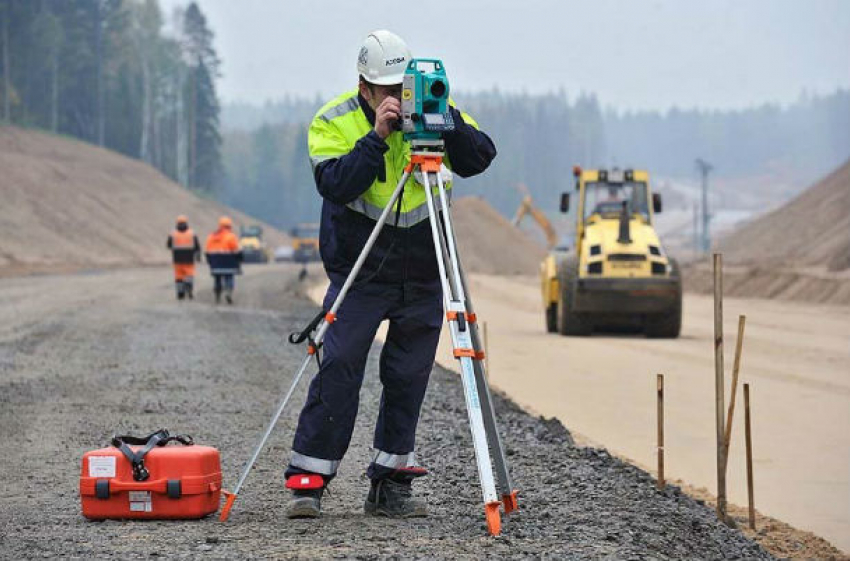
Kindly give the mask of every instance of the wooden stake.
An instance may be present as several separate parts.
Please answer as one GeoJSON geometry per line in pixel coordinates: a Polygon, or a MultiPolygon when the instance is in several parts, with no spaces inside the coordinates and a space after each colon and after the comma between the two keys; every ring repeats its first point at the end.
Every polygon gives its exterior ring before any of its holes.
{"type": "Polygon", "coordinates": [[[716,437],[717,463],[717,517],[726,523],[727,517],[727,501],[726,490],[724,442],[725,433],[724,424],[725,419],[724,390],[723,337],[722,286],[722,253],[713,253],[714,277],[714,331],[715,365],[716,437]]]}
{"type": "Polygon", "coordinates": [[[745,416],[746,465],[747,471],[748,497],[749,517],[749,525],[751,530],[756,530],[755,519],[754,494],[753,481],[752,454],[751,422],[749,392],[749,383],[743,385],[744,396],[745,416]]]}
{"type": "Polygon", "coordinates": [[[664,412],[663,408],[664,390],[664,378],[663,374],[657,374],[657,451],[658,469],[657,488],[662,491],[665,487],[664,462],[664,412]]]}
{"type": "Polygon", "coordinates": [[[728,473],[728,461],[734,412],[735,408],[737,388],[738,382],[743,341],[746,316],[740,314],[739,318],[737,339],[733,366],[731,391],[727,417],[726,418],[724,444],[724,473],[728,473]]]}

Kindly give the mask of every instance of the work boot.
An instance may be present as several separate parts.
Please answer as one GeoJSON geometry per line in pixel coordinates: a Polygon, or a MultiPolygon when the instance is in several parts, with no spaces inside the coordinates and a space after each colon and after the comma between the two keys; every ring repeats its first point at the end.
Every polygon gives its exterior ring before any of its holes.
{"type": "Polygon", "coordinates": [[[179,300],[183,300],[184,298],[184,293],[182,292],[177,292],[177,299],[179,300]]]}
{"type": "Polygon", "coordinates": [[[232,293],[229,291],[225,293],[225,298],[227,303],[232,305],[233,304],[232,293]]]}
{"type": "Polygon", "coordinates": [[[286,506],[286,517],[291,519],[296,518],[318,518],[321,514],[321,500],[323,489],[306,489],[304,490],[293,490],[291,499],[286,506]]]}
{"type": "Polygon", "coordinates": [[[193,287],[191,286],[187,286],[185,290],[186,292],[186,296],[187,296],[189,300],[193,300],[193,287]]]}
{"type": "Polygon", "coordinates": [[[298,474],[288,477],[286,483],[286,487],[292,491],[292,498],[288,503],[286,507],[286,514],[287,518],[318,518],[321,514],[321,499],[325,486],[325,482],[321,475],[314,474],[298,474]]]}
{"type": "Polygon", "coordinates": [[[364,505],[364,511],[367,515],[400,518],[427,517],[427,507],[424,500],[412,497],[412,479],[426,474],[425,470],[421,470],[421,473],[411,474],[397,473],[386,479],[373,480],[370,490],[364,505]]]}

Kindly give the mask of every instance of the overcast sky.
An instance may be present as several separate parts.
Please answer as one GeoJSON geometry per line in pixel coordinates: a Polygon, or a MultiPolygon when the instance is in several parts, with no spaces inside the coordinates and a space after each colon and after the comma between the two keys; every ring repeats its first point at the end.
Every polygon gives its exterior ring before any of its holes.
{"type": "MultiPolygon", "coordinates": [[[[406,39],[415,56],[443,58],[453,89],[465,91],[498,88],[504,91],[551,92],[563,87],[571,96],[583,91],[596,92],[603,104],[619,108],[740,107],[770,101],[791,102],[803,91],[824,93],[850,86],[850,0],[431,0],[424,2],[373,0],[198,0],[216,37],[215,44],[224,66],[219,88],[223,100],[261,102],[288,94],[332,96],[356,84],[356,58],[363,38],[372,30],[386,27],[406,39]]],[[[187,0],[160,0],[166,13],[187,0]]]]}

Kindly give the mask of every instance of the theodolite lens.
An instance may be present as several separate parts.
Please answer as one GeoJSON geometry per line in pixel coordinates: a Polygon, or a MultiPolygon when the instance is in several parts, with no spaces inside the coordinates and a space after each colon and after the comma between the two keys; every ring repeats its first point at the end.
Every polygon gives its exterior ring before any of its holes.
{"type": "Polygon", "coordinates": [[[445,95],[446,91],[446,87],[445,83],[441,80],[437,80],[432,83],[430,90],[432,96],[436,98],[441,98],[445,95]]]}

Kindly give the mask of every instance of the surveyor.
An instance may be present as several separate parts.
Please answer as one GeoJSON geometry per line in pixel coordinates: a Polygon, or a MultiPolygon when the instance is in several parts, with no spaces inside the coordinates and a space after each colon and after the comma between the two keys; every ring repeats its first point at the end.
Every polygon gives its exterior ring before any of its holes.
{"type": "Polygon", "coordinates": [[[226,216],[221,216],[218,222],[218,229],[207,237],[205,250],[210,271],[214,279],[214,288],[215,302],[220,303],[222,292],[228,305],[233,303],[233,293],[235,286],[235,275],[241,274],[241,259],[242,255],[237,237],[232,231],[232,219],[226,216]]]}
{"type": "MultiPolygon", "coordinates": [[[[369,350],[382,319],[390,322],[379,363],[383,391],[374,439],[375,454],[366,472],[372,483],[365,502],[366,514],[400,517],[425,516],[425,502],[412,496],[411,480],[427,473],[414,462],[414,440],[420,409],[434,360],[443,317],[441,287],[423,187],[411,178],[405,189],[400,207],[395,207],[324,340],[320,371],[312,381],[299,420],[286,477],[293,496],[287,507],[288,517],[318,517],[323,489],[334,476],[350,442],[358,407],[358,398],[369,350]]],[[[379,30],[366,37],[358,58],[359,86],[335,98],[318,111],[308,131],[308,146],[315,181],[323,202],[320,232],[320,255],[331,283],[323,302],[328,311],[410,160],[410,147],[396,127],[401,115],[401,83],[412,54],[403,40],[389,31],[379,30]]],[[[497,154],[493,142],[468,115],[451,106],[456,129],[443,138],[451,170],[441,172],[448,181],[452,172],[464,178],[483,172],[497,154]]]]}
{"type": "Polygon", "coordinates": [[[178,300],[183,300],[185,296],[193,300],[193,285],[195,270],[195,262],[200,260],[200,245],[197,237],[188,224],[188,219],[184,214],[177,217],[175,230],[168,236],[167,248],[171,250],[175,280],[176,296],[178,300]]]}

